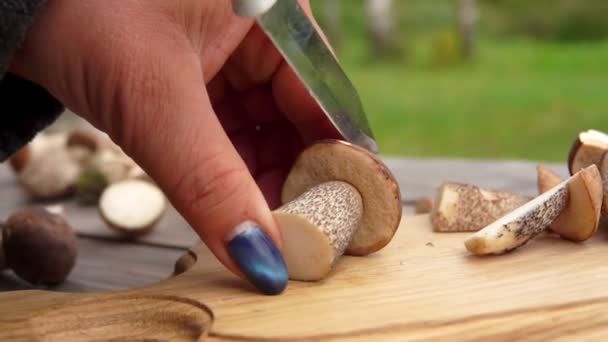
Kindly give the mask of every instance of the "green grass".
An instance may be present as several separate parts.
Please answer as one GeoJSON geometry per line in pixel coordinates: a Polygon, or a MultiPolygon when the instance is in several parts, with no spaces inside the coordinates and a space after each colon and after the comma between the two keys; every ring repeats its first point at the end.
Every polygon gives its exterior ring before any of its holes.
{"type": "MultiPolygon", "coordinates": [[[[375,60],[370,57],[361,25],[362,20],[348,10],[345,22],[347,27],[344,40],[338,55],[347,73],[358,89],[383,154],[416,157],[510,158],[555,161],[563,161],[577,132],[591,128],[608,131],[608,42],[562,44],[514,38],[484,38],[479,43],[478,53],[474,62],[438,67],[431,62],[431,32],[408,36],[408,56],[403,60],[375,60]]],[[[446,25],[438,30],[451,27],[446,25]]]]}

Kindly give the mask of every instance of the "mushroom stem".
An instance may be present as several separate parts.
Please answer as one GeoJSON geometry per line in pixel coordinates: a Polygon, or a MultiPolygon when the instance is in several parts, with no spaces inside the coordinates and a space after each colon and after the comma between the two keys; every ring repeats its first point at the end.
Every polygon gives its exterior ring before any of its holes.
{"type": "Polygon", "coordinates": [[[363,213],[363,203],[360,193],[350,184],[340,181],[329,181],[318,185],[310,189],[291,201],[274,211],[274,217],[280,228],[284,245],[284,255],[289,273],[290,279],[310,281],[320,279],[329,273],[335,263],[344,253],[360,224],[363,213]]]}
{"type": "Polygon", "coordinates": [[[478,187],[473,185],[450,182],[444,182],[439,188],[436,195],[435,204],[431,212],[431,221],[435,232],[469,232],[478,231],[484,227],[517,208],[528,202],[531,198],[517,194],[508,192],[491,190],[478,187]]]}

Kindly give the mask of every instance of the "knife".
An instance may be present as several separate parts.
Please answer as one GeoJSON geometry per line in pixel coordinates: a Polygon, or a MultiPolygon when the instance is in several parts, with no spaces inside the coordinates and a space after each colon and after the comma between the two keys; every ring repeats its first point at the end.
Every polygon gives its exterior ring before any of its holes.
{"type": "Polygon", "coordinates": [[[259,25],[276,47],[297,75],[333,125],[346,141],[362,147],[374,153],[378,153],[378,147],[369,124],[361,102],[356,90],[328,47],[321,38],[308,17],[296,0],[232,0],[233,10],[237,15],[247,17],[254,17],[259,25]]]}

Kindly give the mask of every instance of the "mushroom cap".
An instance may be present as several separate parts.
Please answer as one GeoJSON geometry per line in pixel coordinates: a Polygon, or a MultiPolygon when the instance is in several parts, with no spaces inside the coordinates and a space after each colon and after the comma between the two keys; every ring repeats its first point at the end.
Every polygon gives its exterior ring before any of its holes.
{"type": "Polygon", "coordinates": [[[568,156],[568,168],[571,175],[592,164],[599,165],[601,157],[608,149],[608,135],[602,132],[595,130],[589,130],[579,133],[570,150],[568,156]]]}
{"type": "Polygon", "coordinates": [[[363,214],[360,226],[346,250],[346,254],[362,256],[378,251],[387,245],[391,240],[399,226],[402,211],[400,190],[397,182],[392,174],[379,158],[362,148],[340,140],[324,140],[314,144],[303,151],[296,160],[283,186],[281,199],[283,203],[287,203],[318,184],[330,181],[343,181],[355,187],[361,195],[363,204],[363,214]]]}
{"type": "Polygon", "coordinates": [[[7,220],[2,231],[3,246],[6,263],[18,276],[32,284],[55,285],[65,280],[75,264],[77,255],[78,243],[75,233],[61,215],[53,214],[43,209],[37,208],[24,208],[16,211],[7,220]]]}
{"type": "Polygon", "coordinates": [[[551,229],[562,237],[569,240],[576,241],[583,241],[589,239],[598,229],[603,196],[602,183],[602,179],[598,170],[597,166],[593,164],[575,173],[568,181],[568,190],[569,196],[567,206],[551,225],[551,229]]]}

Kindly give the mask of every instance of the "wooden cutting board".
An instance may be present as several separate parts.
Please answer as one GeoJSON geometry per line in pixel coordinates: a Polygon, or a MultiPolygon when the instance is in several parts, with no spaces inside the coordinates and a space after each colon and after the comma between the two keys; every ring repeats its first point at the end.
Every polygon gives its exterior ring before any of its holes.
{"type": "Polygon", "coordinates": [[[37,339],[56,341],[121,338],[193,341],[198,339],[251,341],[262,340],[311,340],[350,341],[435,339],[532,340],[568,339],[579,338],[605,340],[608,334],[608,236],[603,229],[589,242],[577,244],[549,235],[540,237],[517,251],[500,257],[472,257],[466,251],[462,243],[468,234],[440,234],[431,232],[428,215],[404,217],[396,236],[389,246],[377,254],[363,258],[344,257],[327,280],[316,283],[292,282],[282,295],[271,297],[259,295],[250,287],[223,269],[206,248],[199,246],[194,251],[198,261],[187,272],[147,288],[101,294],[70,294],[36,291],[23,291],[0,294],[0,340],[37,339]]]}

